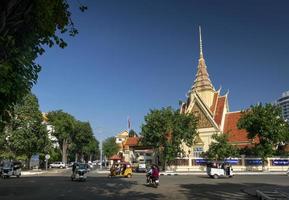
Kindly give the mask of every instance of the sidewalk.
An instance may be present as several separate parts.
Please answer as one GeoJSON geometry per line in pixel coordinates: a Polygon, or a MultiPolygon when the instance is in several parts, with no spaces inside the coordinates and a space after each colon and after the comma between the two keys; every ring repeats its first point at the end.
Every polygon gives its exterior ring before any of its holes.
{"type": "Polygon", "coordinates": [[[48,169],[47,171],[45,170],[38,169],[40,170],[36,170],[22,171],[21,174],[22,176],[37,175],[43,174],[47,174],[58,173],[63,172],[68,169],[48,169]]]}
{"type": "Polygon", "coordinates": [[[21,174],[22,176],[37,175],[42,174],[46,171],[38,170],[31,170],[27,171],[22,171],[21,174]]]}
{"type": "MultiPolygon", "coordinates": [[[[283,171],[281,172],[251,172],[247,171],[249,172],[234,172],[234,175],[284,175],[287,173],[283,171]]],[[[207,173],[205,172],[180,172],[167,171],[163,172],[160,172],[160,175],[166,175],[170,176],[181,175],[207,175],[207,173]]],[[[108,170],[98,170],[100,169],[93,171],[94,173],[103,174],[108,174],[111,172],[108,170]]],[[[133,173],[136,174],[144,174],[142,173],[133,173]]]]}
{"type": "MultiPolygon", "coordinates": [[[[243,172],[234,172],[234,175],[284,175],[287,173],[285,172],[255,172],[245,171],[243,172]]],[[[207,173],[205,172],[176,172],[170,171],[166,171],[164,172],[160,172],[161,175],[170,175],[168,176],[173,175],[207,175],[207,173]]]]}

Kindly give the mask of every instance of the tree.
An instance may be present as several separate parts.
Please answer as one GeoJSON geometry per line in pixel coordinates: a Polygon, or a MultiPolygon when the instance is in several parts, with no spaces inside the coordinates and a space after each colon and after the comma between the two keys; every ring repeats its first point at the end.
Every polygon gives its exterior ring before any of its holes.
{"type": "Polygon", "coordinates": [[[117,154],[120,148],[116,143],[115,141],[115,137],[110,137],[106,139],[103,143],[102,147],[104,155],[108,158],[109,158],[114,155],[117,154]]]}
{"type": "Polygon", "coordinates": [[[217,135],[219,134],[215,134],[211,137],[216,141],[214,142],[212,142],[209,146],[209,148],[207,152],[205,152],[203,156],[209,158],[207,159],[218,161],[216,160],[222,161],[226,158],[239,156],[238,155],[238,151],[236,147],[228,143],[228,136],[227,134],[223,134],[217,135]]]}
{"type": "MultiPolygon", "coordinates": [[[[13,105],[22,99],[25,95],[29,93],[32,86],[36,83],[41,67],[35,63],[35,59],[45,51],[43,47],[47,46],[51,47],[55,44],[62,48],[63,48],[68,44],[59,36],[68,32],[70,36],[75,36],[78,32],[71,19],[71,14],[69,10],[69,6],[66,0],[52,0],[48,1],[42,0],[2,0],[0,3],[0,80],[0,131],[4,128],[6,122],[11,118],[10,111],[13,107],[13,105]]],[[[82,11],[88,8],[84,6],[80,6],[81,11],[82,11]]]]}
{"type": "Polygon", "coordinates": [[[137,134],[132,128],[129,132],[129,137],[136,137],[137,135],[137,134]]]}
{"type": "Polygon", "coordinates": [[[289,140],[289,126],[286,122],[281,116],[281,109],[277,106],[269,104],[262,105],[261,103],[257,105],[253,106],[249,109],[245,110],[237,125],[239,129],[245,129],[248,133],[248,138],[250,139],[257,138],[259,142],[254,148],[255,153],[262,158],[263,164],[263,168],[267,157],[272,156],[274,152],[277,148],[279,144],[284,143],[289,140]]]}
{"type": "Polygon", "coordinates": [[[80,155],[82,160],[84,159],[84,155],[87,155],[87,158],[88,156],[90,161],[93,153],[94,155],[98,150],[98,142],[95,138],[93,134],[93,132],[89,122],[86,122],[76,121],[75,129],[71,139],[73,144],[72,146],[75,153],[75,161],[79,160],[78,159],[78,155],[80,155]]]}
{"type": "Polygon", "coordinates": [[[47,153],[49,150],[50,144],[47,131],[45,125],[42,124],[42,114],[39,109],[38,101],[35,95],[29,93],[23,100],[22,102],[15,105],[13,111],[13,117],[10,124],[9,128],[7,130],[7,136],[6,134],[8,148],[17,156],[24,155],[27,157],[28,163],[28,169],[29,167],[30,159],[33,154],[40,153],[47,153]]]}
{"type": "Polygon", "coordinates": [[[147,146],[151,146],[162,151],[164,160],[163,165],[164,169],[166,164],[175,159],[179,154],[184,152],[181,148],[181,144],[184,143],[189,146],[192,146],[194,137],[197,133],[196,129],[197,127],[197,119],[191,114],[186,115],[180,114],[178,110],[174,110],[170,107],[166,108],[162,108],[161,110],[150,110],[150,113],[145,116],[145,122],[142,126],[141,134],[143,137],[142,143],[147,146]]]}
{"type": "Polygon", "coordinates": [[[89,161],[92,161],[93,156],[95,156],[97,159],[99,156],[99,143],[97,139],[93,136],[91,140],[89,142],[84,148],[84,153],[87,157],[89,161]]]}
{"type": "Polygon", "coordinates": [[[53,126],[53,130],[52,135],[54,135],[57,139],[60,146],[60,148],[62,156],[62,162],[67,163],[67,152],[68,146],[72,141],[72,137],[75,133],[75,130],[76,122],[75,118],[71,115],[62,111],[63,110],[60,110],[56,111],[52,111],[47,114],[48,122],[50,124],[53,126]]]}

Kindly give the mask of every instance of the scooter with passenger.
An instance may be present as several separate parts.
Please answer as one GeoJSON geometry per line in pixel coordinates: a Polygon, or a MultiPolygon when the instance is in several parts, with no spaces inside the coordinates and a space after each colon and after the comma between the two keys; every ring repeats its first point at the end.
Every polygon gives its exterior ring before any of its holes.
{"type": "Polygon", "coordinates": [[[151,184],[156,187],[160,186],[159,185],[159,167],[157,165],[153,164],[149,170],[148,170],[146,174],[146,178],[147,184],[151,185],[149,184],[151,184]]]}

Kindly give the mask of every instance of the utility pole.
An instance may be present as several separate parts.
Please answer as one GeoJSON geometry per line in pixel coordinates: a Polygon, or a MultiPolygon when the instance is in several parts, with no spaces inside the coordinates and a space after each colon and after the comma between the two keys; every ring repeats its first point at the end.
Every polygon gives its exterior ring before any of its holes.
{"type": "Polygon", "coordinates": [[[103,152],[102,151],[102,141],[100,141],[100,169],[102,169],[102,158],[103,160],[102,156],[103,152]]]}

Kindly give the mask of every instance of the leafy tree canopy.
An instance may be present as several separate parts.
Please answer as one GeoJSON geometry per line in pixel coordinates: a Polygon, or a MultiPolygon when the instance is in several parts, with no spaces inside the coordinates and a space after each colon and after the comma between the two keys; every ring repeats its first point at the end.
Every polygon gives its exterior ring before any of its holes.
{"type": "Polygon", "coordinates": [[[89,123],[87,122],[76,121],[75,124],[75,129],[72,135],[72,140],[75,145],[76,145],[78,153],[82,153],[85,146],[89,144],[90,140],[94,139],[93,138],[93,132],[91,127],[89,123]]]}
{"type": "Polygon", "coordinates": [[[46,153],[49,151],[50,145],[46,128],[42,123],[42,113],[40,112],[37,97],[29,93],[23,100],[14,106],[13,113],[13,117],[11,121],[9,126],[7,126],[6,132],[7,144],[10,150],[16,154],[14,155],[25,155],[29,160],[31,156],[36,153],[46,153]]]}
{"type": "Polygon", "coordinates": [[[189,146],[193,145],[193,140],[197,132],[197,119],[191,114],[186,115],[180,114],[178,110],[174,110],[170,107],[159,109],[151,110],[145,117],[145,122],[142,126],[142,130],[141,134],[143,137],[142,143],[145,145],[151,146],[155,148],[163,149],[165,163],[172,160],[181,153],[183,152],[181,148],[181,144],[184,143],[189,146]]]}
{"type": "Polygon", "coordinates": [[[72,136],[75,134],[75,130],[76,122],[75,118],[71,115],[62,111],[63,110],[60,110],[56,111],[52,111],[47,114],[48,122],[53,128],[52,135],[54,135],[57,139],[60,146],[60,148],[62,155],[62,162],[66,163],[67,161],[67,150],[70,143],[71,145],[72,140],[72,136]]]}
{"type": "Polygon", "coordinates": [[[255,150],[256,154],[261,157],[262,157],[264,161],[266,157],[273,155],[274,151],[280,143],[284,143],[289,140],[289,126],[281,116],[281,109],[277,106],[271,104],[267,104],[263,105],[262,104],[258,104],[243,112],[243,116],[240,119],[238,123],[238,129],[245,129],[248,133],[248,138],[252,139],[253,138],[258,138],[260,143],[256,145],[255,150]]]}
{"type": "Polygon", "coordinates": [[[50,124],[53,126],[53,130],[52,134],[56,137],[61,147],[64,141],[69,142],[71,142],[71,139],[74,134],[75,134],[75,130],[76,122],[75,118],[71,115],[61,110],[56,110],[58,111],[52,111],[47,114],[48,122],[50,124]]]}
{"type": "Polygon", "coordinates": [[[137,134],[132,128],[129,132],[129,137],[136,137],[137,135],[137,134]]]}
{"type": "Polygon", "coordinates": [[[99,143],[94,136],[93,133],[92,129],[89,122],[86,122],[76,121],[76,124],[74,133],[72,136],[72,144],[73,142],[72,148],[74,152],[79,154],[84,155],[87,157],[89,157],[91,156],[99,153],[99,143]]]}
{"type": "Polygon", "coordinates": [[[217,160],[222,161],[226,158],[239,156],[238,155],[238,149],[234,146],[228,143],[228,136],[227,134],[223,134],[217,135],[219,134],[215,134],[211,137],[216,141],[214,142],[212,142],[209,146],[209,148],[207,152],[205,152],[203,156],[211,160],[217,160]]]}
{"type": "Polygon", "coordinates": [[[117,154],[120,148],[116,142],[116,141],[115,137],[110,137],[106,139],[103,143],[102,147],[104,155],[108,158],[109,158],[114,155],[117,154]]]}
{"type": "MultiPolygon", "coordinates": [[[[36,82],[41,68],[35,61],[38,55],[44,54],[44,45],[51,47],[55,44],[62,48],[63,48],[68,44],[59,36],[67,32],[72,36],[76,35],[77,31],[70,17],[71,15],[68,4],[66,0],[2,0],[0,3],[0,83],[0,129],[4,127],[3,123],[9,119],[9,110],[29,92],[31,88],[36,82]]],[[[86,9],[85,5],[80,7],[82,11],[86,9]]]]}

